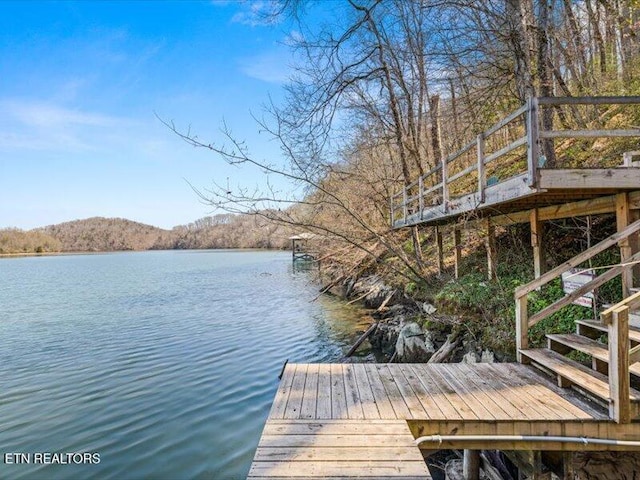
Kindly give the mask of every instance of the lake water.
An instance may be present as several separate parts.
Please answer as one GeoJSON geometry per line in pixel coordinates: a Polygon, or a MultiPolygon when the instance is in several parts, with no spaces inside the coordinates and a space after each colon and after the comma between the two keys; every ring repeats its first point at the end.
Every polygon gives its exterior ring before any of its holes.
{"type": "Polygon", "coordinates": [[[277,386],[277,377],[284,362],[326,362],[338,360],[354,340],[361,312],[324,296],[316,301],[318,286],[310,282],[309,273],[293,271],[290,256],[287,252],[170,251],[89,255],[11,258],[0,259],[0,479],[36,478],[165,479],[199,478],[240,479],[246,476],[277,386]],[[80,457],[60,457],[69,464],[41,464],[57,457],[35,457],[35,453],[77,453],[99,454],[99,464],[93,456],[86,463],[74,464],[80,457]],[[5,455],[14,453],[31,454],[27,456],[5,455]]]}

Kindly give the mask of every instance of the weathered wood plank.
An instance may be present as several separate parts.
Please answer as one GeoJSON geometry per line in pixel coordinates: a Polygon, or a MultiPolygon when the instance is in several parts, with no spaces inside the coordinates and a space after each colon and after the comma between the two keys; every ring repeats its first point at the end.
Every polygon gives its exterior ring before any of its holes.
{"type": "Polygon", "coordinates": [[[421,460],[417,447],[412,448],[391,446],[385,447],[372,445],[365,447],[307,447],[303,448],[295,447],[258,447],[253,461],[305,462],[314,461],[318,462],[344,460],[355,462],[367,461],[400,462],[421,460]]]}
{"type": "Polygon", "coordinates": [[[271,418],[284,418],[287,402],[292,386],[295,370],[295,365],[291,364],[286,364],[277,392],[275,396],[269,416],[271,418]]]}
{"type": "Polygon", "coordinates": [[[539,171],[540,180],[539,187],[543,189],[601,189],[605,188],[626,189],[637,189],[640,184],[640,169],[630,168],[623,169],[563,169],[559,170],[545,169],[539,171]]]}
{"type": "Polygon", "coordinates": [[[331,403],[332,413],[331,417],[335,419],[348,419],[348,413],[346,401],[346,392],[344,384],[344,378],[342,364],[330,364],[331,388],[331,403]]]}
{"type": "Polygon", "coordinates": [[[302,403],[300,413],[300,418],[307,418],[311,419],[316,418],[316,410],[318,397],[319,365],[317,364],[309,364],[308,366],[306,379],[304,387],[302,403]]]}
{"type": "Polygon", "coordinates": [[[324,435],[262,435],[259,445],[261,447],[366,447],[371,446],[375,440],[375,446],[394,446],[415,447],[413,436],[406,434],[399,435],[377,435],[372,441],[372,437],[368,435],[350,435],[346,434],[324,435]]]}
{"type": "Polygon", "coordinates": [[[428,411],[431,418],[439,418],[458,419],[462,417],[457,410],[451,403],[448,398],[444,395],[430,375],[426,375],[421,365],[413,364],[409,366],[414,372],[419,380],[431,397],[438,408],[428,411]],[[442,413],[438,416],[438,411],[442,413]]]}
{"type": "Polygon", "coordinates": [[[382,364],[376,364],[375,368],[383,385],[397,418],[402,419],[411,418],[411,413],[401,393],[393,379],[393,377],[386,366],[382,364]]]}
{"type": "Polygon", "coordinates": [[[318,386],[317,390],[318,392],[316,418],[321,419],[328,419],[332,418],[331,373],[329,364],[319,364],[318,373],[318,386]]]}
{"type": "Polygon", "coordinates": [[[293,419],[300,418],[300,412],[302,405],[305,381],[306,381],[306,374],[308,366],[307,364],[295,364],[295,371],[293,380],[287,403],[286,409],[283,417],[293,419]]]}
{"type": "Polygon", "coordinates": [[[521,367],[514,365],[508,365],[508,371],[518,371],[512,375],[517,375],[532,386],[536,394],[538,401],[542,403],[548,400],[553,400],[553,411],[563,418],[568,419],[572,417],[583,420],[590,419],[605,419],[606,417],[601,410],[594,408],[592,403],[589,403],[577,394],[573,392],[569,392],[553,383],[543,374],[532,367],[521,367]]]}
{"type": "Polygon", "coordinates": [[[295,420],[279,421],[269,420],[266,424],[262,434],[267,435],[364,435],[368,436],[385,435],[402,435],[408,433],[406,422],[402,420],[385,421],[365,420],[367,421],[353,420],[326,420],[322,421],[316,420],[295,420]]]}
{"type": "Polygon", "coordinates": [[[452,364],[452,374],[465,383],[467,387],[478,400],[482,402],[483,406],[487,409],[493,412],[493,416],[497,419],[502,419],[523,418],[522,412],[509,402],[494,385],[496,384],[487,378],[480,377],[473,365],[461,363],[459,364],[452,364]]]}
{"type": "Polygon", "coordinates": [[[496,418],[493,412],[486,408],[484,402],[488,400],[487,398],[479,399],[474,394],[468,383],[465,383],[456,378],[456,369],[453,365],[443,364],[434,364],[429,367],[439,374],[448,384],[461,400],[465,402],[478,418],[484,418],[491,420],[496,418]]]}
{"type": "Polygon", "coordinates": [[[442,395],[446,398],[456,411],[459,416],[464,419],[477,419],[478,417],[473,411],[460,397],[457,393],[435,369],[431,368],[434,364],[425,365],[415,364],[414,368],[418,371],[425,377],[431,379],[432,383],[436,385],[442,395]]]}
{"type": "Polygon", "coordinates": [[[540,419],[559,419],[560,417],[554,410],[549,408],[539,396],[530,383],[523,379],[519,371],[508,370],[502,365],[499,366],[490,364],[478,364],[476,367],[480,374],[491,379],[491,382],[497,384],[501,381],[503,386],[500,388],[501,394],[520,410],[524,414],[524,418],[533,420],[540,419]]]}
{"type": "Polygon", "coordinates": [[[365,418],[361,400],[359,394],[355,376],[354,365],[350,364],[344,364],[343,367],[344,383],[346,395],[346,402],[348,415],[349,419],[363,419],[365,418]]]}
{"type": "Polygon", "coordinates": [[[438,404],[431,395],[427,388],[422,383],[410,364],[398,364],[399,371],[403,374],[411,388],[415,393],[417,397],[424,409],[428,418],[442,418],[443,414],[438,404]]]}
{"type": "Polygon", "coordinates": [[[386,419],[396,419],[397,417],[380,377],[378,371],[373,364],[364,364],[364,365],[373,395],[375,401],[381,418],[386,419]]]}
{"type": "Polygon", "coordinates": [[[381,417],[377,407],[370,383],[367,376],[367,373],[363,364],[352,364],[353,369],[360,398],[360,401],[365,419],[376,419],[381,417]]]}
{"type": "Polygon", "coordinates": [[[383,478],[387,477],[394,478],[401,478],[405,476],[415,476],[426,475],[426,478],[430,478],[424,461],[407,461],[399,463],[391,461],[385,462],[374,462],[376,461],[354,463],[348,460],[343,461],[309,462],[257,462],[252,465],[249,476],[268,477],[278,476],[287,477],[287,476],[317,478],[325,478],[333,476],[383,478]]]}
{"type": "Polygon", "coordinates": [[[623,306],[613,311],[612,318],[609,328],[609,382],[610,396],[612,404],[610,409],[612,418],[618,423],[629,423],[631,418],[630,391],[629,362],[629,337],[628,332],[629,310],[628,306],[623,306]]]}
{"type": "Polygon", "coordinates": [[[399,364],[389,364],[387,367],[401,394],[409,410],[411,415],[409,418],[426,418],[427,415],[420,401],[411,387],[401,370],[399,364]]]}

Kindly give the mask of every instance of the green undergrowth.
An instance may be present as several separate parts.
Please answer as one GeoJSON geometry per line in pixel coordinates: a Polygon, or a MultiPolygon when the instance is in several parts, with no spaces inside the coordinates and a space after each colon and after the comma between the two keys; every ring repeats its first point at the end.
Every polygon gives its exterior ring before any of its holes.
{"type": "MultiPolygon", "coordinates": [[[[404,283],[404,293],[412,298],[434,302],[439,314],[455,317],[460,328],[466,331],[483,347],[494,351],[502,358],[511,359],[515,358],[515,289],[533,280],[532,250],[529,244],[528,225],[519,225],[505,230],[497,239],[498,261],[497,279],[487,280],[485,250],[482,246],[464,256],[460,268],[461,274],[458,279],[453,278],[452,273],[441,276],[432,275],[424,279],[404,283]]],[[[565,261],[587,248],[587,243],[592,245],[605,238],[615,230],[615,222],[609,217],[595,219],[590,235],[591,239],[587,242],[583,225],[575,222],[560,222],[550,224],[545,237],[549,249],[548,270],[565,261]]],[[[529,331],[530,347],[536,348],[546,346],[546,334],[575,332],[575,320],[594,319],[596,314],[593,309],[575,305],[568,305],[532,327],[529,331]]],[[[528,313],[532,315],[565,296],[560,277],[528,295],[528,313]]],[[[597,268],[617,264],[620,260],[618,248],[609,248],[577,268],[581,269],[594,268],[597,275],[608,270],[597,268]]],[[[621,299],[621,281],[619,276],[601,286],[596,293],[597,304],[614,303],[621,299]]],[[[422,318],[428,328],[437,328],[437,322],[430,318],[422,318]]],[[[427,260],[431,252],[430,246],[426,244],[427,260]]]]}

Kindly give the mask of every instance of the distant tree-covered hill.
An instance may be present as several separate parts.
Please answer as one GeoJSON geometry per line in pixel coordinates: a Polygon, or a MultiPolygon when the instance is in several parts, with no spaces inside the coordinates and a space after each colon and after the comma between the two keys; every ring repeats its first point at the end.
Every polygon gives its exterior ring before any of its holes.
{"type": "Polygon", "coordinates": [[[278,249],[286,248],[289,244],[288,238],[293,232],[287,228],[269,221],[258,215],[244,215],[222,214],[202,218],[192,223],[175,227],[169,230],[121,218],[111,218],[95,217],[52,225],[28,231],[12,228],[0,229],[0,254],[23,253],[79,252],[173,249],[257,248],[278,249]]]}
{"type": "Polygon", "coordinates": [[[61,243],[62,251],[116,251],[161,249],[172,248],[172,243],[173,236],[171,231],[129,220],[120,218],[114,218],[93,217],[83,220],[77,220],[44,227],[38,230],[56,239],[61,243]]]}
{"type": "Polygon", "coordinates": [[[22,230],[14,228],[8,228],[6,229],[0,229],[0,254],[19,253],[43,253],[58,252],[62,250],[62,245],[60,241],[53,237],[42,232],[34,231],[26,232],[22,230]]]}

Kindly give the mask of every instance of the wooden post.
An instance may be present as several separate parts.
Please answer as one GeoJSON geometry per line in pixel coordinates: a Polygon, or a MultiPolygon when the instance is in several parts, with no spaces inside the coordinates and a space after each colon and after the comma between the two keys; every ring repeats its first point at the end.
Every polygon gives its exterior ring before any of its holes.
{"type": "Polygon", "coordinates": [[[441,165],[442,187],[442,196],[443,212],[447,213],[448,209],[448,202],[449,196],[448,179],[447,164],[446,159],[443,159],[441,165]]]}
{"type": "Polygon", "coordinates": [[[457,229],[454,229],[454,264],[455,278],[458,279],[460,274],[461,256],[461,231],[457,229]]]}
{"type": "MultiPolygon", "coordinates": [[[[632,255],[636,253],[640,250],[640,238],[637,232],[629,237],[629,241],[632,255]]],[[[632,286],[635,287],[639,284],[640,278],[640,264],[637,264],[632,267],[632,279],[633,283],[632,286]]],[[[640,219],[640,210],[636,209],[630,211],[630,216],[629,220],[632,223],[640,219]]]]}
{"type": "Polygon", "coordinates": [[[477,162],[478,184],[478,195],[480,203],[484,203],[485,199],[486,178],[485,165],[485,147],[484,136],[482,133],[477,135],[477,162]]]}
{"type": "Polygon", "coordinates": [[[538,154],[539,150],[538,145],[538,99],[535,97],[530,97],[527,101],[527,140],[527,153],[528,175],[528,186],[532,188],[536,188],[537,182],[538,154]]]}
{"type": "Polygon", "coordinates": [[[539,213],[538,209],[532,209],[530,215],[531,244],[533,248],[534,272],[534,278],[539,278],[545,271],[546,258],[543,240],[543,224],[539,219],[539,213]]]}
{"type": "Polygon", "coordinates": [[[463,475],[466,480],[479,480],[480,476],[480,455],[478,450],[473,450],[465,449],[463,455],[463,475]]]}
{"type": "Polygon", "coordinates": [[[419,178],[419,216],[421,221],[423,219],[424,203],[424,193],[423,178],[421,175],[419,178]]]}
{"type": "Polygon", "coordinates": [[[629,362],[629,332],[628,325],[629,309],[626,305],[613,311],[611,322],[608,327],[609,345],[609,376],[610,398],[610,417],[618,423],[630,423],[630,385],[629,362]]]}
{"type": "Polygon", "coordinates": [[[408,214],[407,195],[407,190],[406,185],[403,189],[403,216],[404,224],[406,225],[407,218],[408,214]]]}
{"type": "Polygon", "coordinates": [[[525,294],[520,297],[516,297],[516,306],[515,310],[516,320],[516,347],[517,361],[521,363],[529,363],[528,359],[522,355],[519,350],[528,348],[528,305],[527,294],[525,294]]]}
{"type": "Polygon", "coordinates": [[[486,238],[485,236],[485,246],[487,254],[487,266],[488,264],[487,273],[488,279],[491,280],[497,277],[496,266],[496,257],[497,259],[495,240],[495,228],[491,221],[490,216],[485,219],[486,238]]]}
{"type": "Polygon", "coordinates": [[[437,251],[437,261],[438,275],[442,275],[444,271],[443,250],[443,240],[442,233],[439,226],[435,225],[435,232],[437,251]]]}
{"type": "MultiPolygon", "coordinates": [[[[616,209],[617,231],[624,230],[631,222],[631,213],[628,193],[624,192],[616,195],[616,209]]],[[[630,295],[630,290],[633,286],[633,269],[631,267],[623,269],[622,277],[622,295],[624,299],[630,295]]],[[[621,240],[618,244],[620,251],[621,263],[626,262],[633,254],[629,237],[621,240]]]]}

